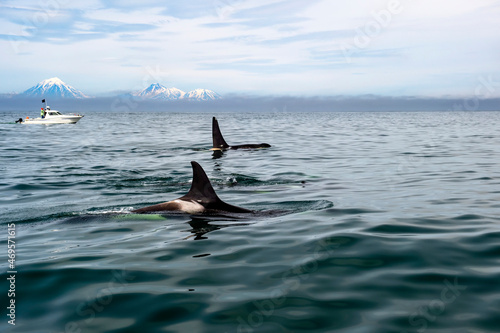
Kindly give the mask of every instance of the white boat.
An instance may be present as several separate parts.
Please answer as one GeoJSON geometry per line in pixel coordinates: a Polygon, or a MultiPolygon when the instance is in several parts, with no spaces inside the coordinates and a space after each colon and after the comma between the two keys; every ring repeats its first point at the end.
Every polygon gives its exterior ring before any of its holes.
{"type": "MultiPolygon", "coordinates": [[[[20,122],[23,124],[72,124],[76,123],[85,116],[78,114],[71,113],[73,114],[63,114],[56,110],[51,110],[49,106],[45,106],[47,107],[41,109],[44,114],[44,117],[32,118],[27,117],[21,122],[22,117],[18,122],[20,122]]],[[[45,103],[45,99],[41,102],[45,103]]]]}

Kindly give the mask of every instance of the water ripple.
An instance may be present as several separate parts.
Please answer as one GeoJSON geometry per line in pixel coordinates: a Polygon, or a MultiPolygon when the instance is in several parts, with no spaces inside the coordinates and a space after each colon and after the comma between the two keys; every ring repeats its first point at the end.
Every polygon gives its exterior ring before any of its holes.
{"type": "MultiPolygon", "coordinates": [[[[17,126],[11,122],[20,114],[0,112],[0,193],[1,225],[16,224],[16,318],[16,328],[1,320],[0,330],[7,332],[334,332],[497,332],[500,325],[500,218],[498,157],[500,153],[500,112],[330,113],[216,113],[227,140],[234,143],[269,142],[273,147],[263,150],[228,151],[217,158],[212,157],[210,131],[211,113],[118,113],[90,112],[75,126],[17,126]],[[250,217],[131,214],[133,208],[174,199],[186,193],[191,185],[191,159],[202,164],[219,196],[229,203],[261,212],[250,217]],[[51,137],[51,144],[40,145],[40,137],[51,137]]],[[[3,261],[0,279],[6,280],[8,265],[3,261]]],[[[5,236],[0,243],[5,248],[8,242],[5,236]]]]}

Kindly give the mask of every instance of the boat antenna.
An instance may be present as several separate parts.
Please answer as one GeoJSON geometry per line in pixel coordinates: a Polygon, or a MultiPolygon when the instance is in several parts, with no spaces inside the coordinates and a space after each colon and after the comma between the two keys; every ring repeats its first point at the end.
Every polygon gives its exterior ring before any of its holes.
{"type": "Polygon", "coordinates": [[[48,108],[47,107],[46,104],[46,100],[44,99],[42,99],[42,103],[44,103],[44,109],[48,108]]]}

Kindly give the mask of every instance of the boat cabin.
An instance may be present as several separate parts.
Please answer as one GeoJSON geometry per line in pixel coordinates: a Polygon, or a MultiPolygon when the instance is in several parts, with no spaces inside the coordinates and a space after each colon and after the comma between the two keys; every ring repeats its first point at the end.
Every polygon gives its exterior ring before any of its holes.
{"type": "Polygon", "coordinates": [[[46,113],[47,111],[46,116],[62,116],[62,115],[59,111],[47,109],[49,110],[46,111],[46,113]]]}

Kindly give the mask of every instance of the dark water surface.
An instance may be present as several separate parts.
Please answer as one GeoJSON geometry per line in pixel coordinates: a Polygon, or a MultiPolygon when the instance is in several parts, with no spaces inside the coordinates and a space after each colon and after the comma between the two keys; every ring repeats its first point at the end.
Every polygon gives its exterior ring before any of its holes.
{"type": "Polygon", "coordinates": [[[334,113],[218,113],[222,133],[230,144],[268,142],[272,149],[227,151],[221,158],[213,158],[211,149],[211,113],[110,113],[90,112],[76,125],[18,125],[9,123],[26,114],[0,113],[0,147],[1,289],[3,314],[0,323],[0,332],[445,332],[500,332],[500,112],[334,113]],[[130,214],[131,210],[183,196],[190,187],[192,159],[202,164],[220,197],[228,203],[264,212],[281,212],[242,219],[130,214]],[[15,297],[8,297],[7,224],[16,224],[16,270],[15,297]],[[9,325],[5,310],[12,298],[16,303],[16,326],[9,325]]]}

